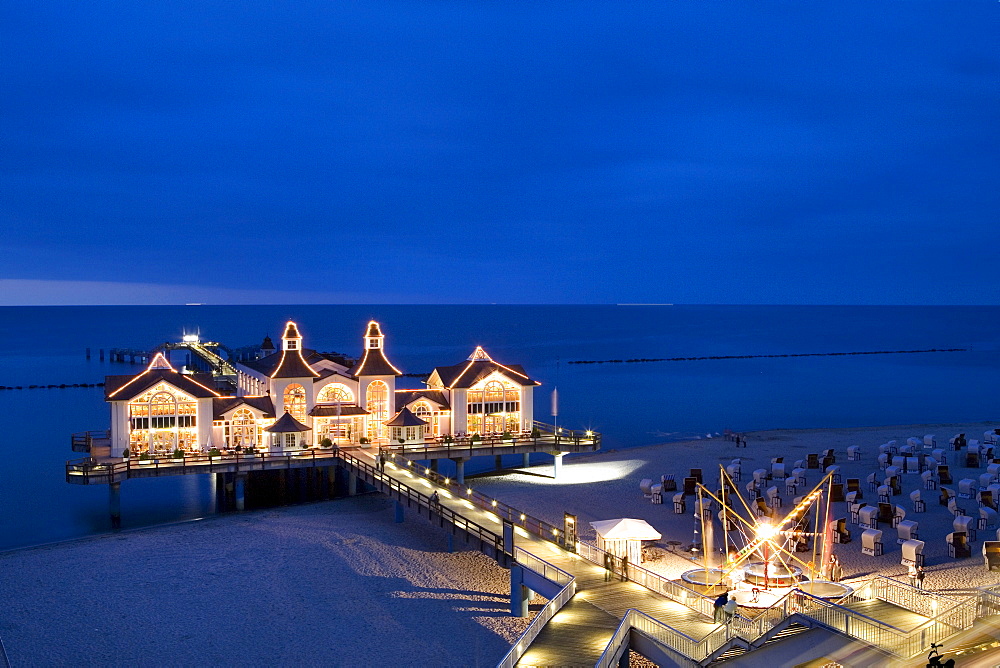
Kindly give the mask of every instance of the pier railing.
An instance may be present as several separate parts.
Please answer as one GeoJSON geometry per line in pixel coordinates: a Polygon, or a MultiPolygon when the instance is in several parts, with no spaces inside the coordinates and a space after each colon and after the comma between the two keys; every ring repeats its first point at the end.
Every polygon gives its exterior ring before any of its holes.
{"type": "Polygon", "coordinates": [[[554,615],[572,599],[576,592],[577,587],[575,577],[515,545],[514,554],[517,563],[542,575],[546,578],[564,586],[557,594],[547,602],[497,665],[497,668],[513,668],[524,654],[534,640],[554,615]]]}
{"type": "Polygon", "coordinates": [[[93,430],[91,431],[78,432],[71,435],[71,447],[74,452],[90,452],[95,441],[110,441],[110,430],[93,430]]]}
{"type": "Polygon", "coordinates": [[[419,443],[383,443],[378,446],[384,450],[413,459],[429,459],[435,457],[454,457],[509,453],[514,448],[528,448],[532,450],[549,449],[566,452],[593,451],[599,450],[601,445],[601,436],[598,432],[573,430],[558,428],[536,422],[537,436],[530,432],[512,433],[508,435],[464,436],[459,437],[443,436],[427,438],[419,443]]]}

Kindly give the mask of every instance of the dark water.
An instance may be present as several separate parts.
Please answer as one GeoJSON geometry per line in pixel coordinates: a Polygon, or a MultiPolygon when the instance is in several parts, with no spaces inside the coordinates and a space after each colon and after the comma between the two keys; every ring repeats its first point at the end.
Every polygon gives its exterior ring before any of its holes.
{"type": "MultiPolygon", "coordinates": [[[[732,429],[858,426],[901,423],[978,421],[1000,418],[1000,307],[468,306],[304,306],[218,307],[0,307],[0,385],[95,383],[108,374],[130,372],[128,365],[99,363],[96,350],[114,347],[149,348],[193,330],[232,347],[257,344],[266,333],[277,339],[285,319],[297,320],[308,347],[357,355],[368,318],[382,321],[389,357],[405,371],[417,373],[464,360],[478,343],[500,362],[519,363],[544,384],[536,392],[536,419],[549,420],[549,392],[559,386],[560,425],[601,430],[607,448],[633,446],[732,429]],[[610,365],[575,365],[574,360],[939,349],[967,348],[968,352],[690,361],[610,365]],[[83,358],[87,346],[95,350],[91,362],[83,358]]],[[[81,455],[69,451],[70,432],[107,428],[108,412],[101,389],[0,390],[2,464],[0,468],[0,549],[106,531],[107,488],[65,484],[63,462],[81,455]]],[[[123,523],[127,527],[197,517],[213,511],[213,492],[209,475],[127,482],[122,488],[123,523]]],[[[401,379],[400,385],[418,386],[418,379],[401,379]]]]}

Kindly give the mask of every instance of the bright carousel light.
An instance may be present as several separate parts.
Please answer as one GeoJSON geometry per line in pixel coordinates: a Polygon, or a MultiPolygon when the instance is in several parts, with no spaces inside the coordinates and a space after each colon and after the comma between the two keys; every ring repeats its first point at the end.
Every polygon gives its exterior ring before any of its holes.
{"type": "Polygon", "coordinates": [[[758,523],[755,528],[755,532],[758,539],[763,540],[769,540],[777,534],[777,527],[774,526],[768,523],[758,523]]]}

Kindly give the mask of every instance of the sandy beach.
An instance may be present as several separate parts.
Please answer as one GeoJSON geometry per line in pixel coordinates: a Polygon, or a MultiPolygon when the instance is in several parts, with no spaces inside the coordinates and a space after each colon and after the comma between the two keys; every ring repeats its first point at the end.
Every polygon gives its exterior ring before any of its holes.
{"type": "MultiPolygon", "coordinates": [[[[220,516],[196,522],[105,535],[0,554],[0,631],[13,664],[40,666],[85,662],[100,665],[275,665],[367,665],[390,657],[395,666],[494,666],[529,621],[508,616],[509,573],[475,551],[448,553],[445,534],[417,516],[396,525],[389,501],[375,495],[308,505],[220,516]]],[[[561,522],[564,510],[577,514],[583,540],[594,540],[590,522],[621,517],[644,518],[664,535],[646,566],[674,578],[695,566],[680,550],[692,540],[692,513],[674,514],[670,501],[654,506],[639,490],[639,480],[672,473],[680,480],[693,467],[702,467],[707,482],[715,483],[717,465],[741,457],[745,480],[755,468],[768,468],[772,457],[783,455],[788,463],[832,447],[845,477],[864,478],[877,468],[878,444],[935,433],[940,448],[957,432],[976,439],[999,422],[967,424],[913,425],[850,429],[778,430],[749,433],[746,449],[718,437],[648,446],[567,458],[562,479],[553,481],[551,465],[470,480],[474,487],[551,522],[561,522]],[[862,461],[846,462],[846,447],[861,445],[862,461]]],[[[950,559],[944,540],[954,519],[932,490],[925,492],[927,512],[912,513],[908,492],[922,487],[919,474],[903,475],[902,495],[892,498],[920,523],[920,538],[925,541],[927,588],[955,592],[1000,582],[998,575],[983,568],[981,541],[996,531],[980,532],[967,559],[950,559]]],[[[884,556],[862,556],[859,527],[849,524],[855,541],[835,547],[847,581],[876,573],[906,579],[894,528],[883,527],[884,556]]],[[[954,482],[985,472],[958,464],[950,457],[954,482]]],[[[961,502],[971,514],[979,514],[975,499],[961,502]]],[[[816,484],[822,472],[808,470],[808,485],[816,484]]],[[[836,504],[837,516],[847,515],[844,504],[836,504]]],[[[865,484],[865,500],[875,500],[865,484]]]]}
{"type": "MultiPolygon", "coordinates": [[[[738,449],[733,442],[717,437],[566,457],[562,480],[552,480],[552,466],[537,466],[495,477],[483,477],[470,483],[476,488],[550,522],[561,524],[564,512],[576,513],[582,539],[592,543],[595,537],[589,522],[626,517],[645,519],[664,536],[653,551],[659,558],[643,565],[673,578],[696,566],[684,556],[670,552],[692,543],[694,497],[688,497],[687,512],[675,515],[668,495],[662,505],[654,505],[640,493],[639,482],[646,477],[658,482],[663,474],[674,474],[679,482],[693,467],[702,467],[706,484],[716,485],[719,463],[727,464],[737,457],[742,460],[743,482],[740,491],[754,469],[770,467],[772,457],[784,456],[789,472],[794,461],[832,447],[845,478],[861,478],[865,502],[877,503],[876,493],[869,491],[864,479],[877,470],[878,445],[893,440],[905,445],[907,438],[935,434],[938,446],[947,451],[956,492],[961,478],[976,478],[987,470],[966,468],[948,449],[948,439],[958,433],[980,440],[984,431],[1000,426],[1000,420],[962,424],[907,425],[835,429],[773,430],[747,433],[748,447],[738,449]],[[862,460],[848,463],[845,451],[850,445],[862,446],[862,460]],[[674,547],[667,543],[672,540],[681,543],[674,547]]],[[[891,500],[907,510],[906,519],[919,521],[919,537],[926,542],[926,588],[959,591],[1000,582],[1000,573],[985,570],[981,550],[984,537],[996,540],[996,530],[981,532],[971,544],[972,557],[960,559],[949,558],[944,536],[952,531],[953,516],[938,501],[938,491],[924,490],[918,473],[904,474],[901,494],[891,500]],[[927,512],[913,513],[909,497],[910,491],[921,488],[927,512]]],[[[851,524],[845,503],[834,504],[835,517],[847,517],[854,541],[834,547],[848,581],[875,573],[906,579],[894,528],[883,525],[884,554],[878,558],[861,554],[860,527],[851,524]]],[[[821,479],[821,470],[807,470],[805,493],[821,479]]],[[[960,499],[968,514],[978,517],[978,504],[975,499],[960,499]]],[[[774,481],[782,494],[786,513],[791,504],[782,481],[774,481]]]]}
{"type": "Polygon", "coordinates": [[[529,621],[509,616],[509,574],[477,551],[448,553],[444,533],[412,515],[403,524],[394,524],[391,503],[375,495],[308,505],[215,517],[202,521],[100,536],[0,554],[0,633],[14,666],[93,665],[372,665],[391,660],[393,666],[494,666],[529,621]]]}

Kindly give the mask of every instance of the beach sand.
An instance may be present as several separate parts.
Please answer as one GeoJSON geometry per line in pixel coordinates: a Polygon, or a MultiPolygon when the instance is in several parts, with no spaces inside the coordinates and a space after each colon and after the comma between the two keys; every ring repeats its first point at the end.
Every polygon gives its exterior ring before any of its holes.
{"type": "MultiPolygon", "coordinates": [[[[642,565],[672,578],[701,565],[668,550],[680,550],[692,542],[694,525],[694,497],[687,497],[687,513],[674,515],[671,494],[665,494],[663,505],[654,505],[640,493],[639,482],[646,477],[658,482],[663,474],[675,474],[679,488],[691,468],[702,467],[705,483],[714,491],[718,478],[718,466],[738,457],[742,460],[741,494],[754,469],[770,467],[772,457],[784,456],[788,472],[794,461],[832,447],[844,478],[861,478],[864,501],[870,504],[879,501],[865,481],[869,473],[877,471],[878,445],[893,439],[904,446],[907,438],[935,434],[939,448],[945,448],[957,492],[959,479],[976,478],[987,470],[966,468],[948,448],[948,439],[958,433],[981,440],[984,431],[1000,426],[998,421],[980,423],[915,425],[831,429],[773,430],[747,433],[748,447],[740,448],[720,437],[669,443],[566,457],[561,481],[552,479],[552,466],[536,466],[498,476],[481,477],[469,482],[475,488],[539,518],[561,526],[564,511],[577,515],[581,539],[593,543],[596,537],[589,522],[627,517],[645,519],[664,536],[653,551],[660,558],[642,565]],[[852,445],[862,446],[862,461],[848,463],[845,450],[852,445]],[[681,545],[667,545],[672,540],[681,545]]],[[[1000,572],[985,570],[982,554],[982,539],[996,540],[996,530],[981,531],[971,545],[972,557],[960,559],[949,558],[944,536],[952,531],[953,516],[938,501],[938,491],[923,490],[919,473],[903,474],[902,494],[892,497],[892,503],[906,508],[906,518],[919,522],[919,538],[925,542],[925,587],[941,591],[965,591],[975,587],[1000,583],[1000,572]],[[919,487],[926,502],[925,513],[914,513],[908,494],[919,487]]],[[[854,541],[833,546],[843,567],[845,582],[876,573],[906,581],[906,568],[900,564],[901,551],[896,542],[896,529],[882,524],[884,553],[881,557],[861,555],[861,528],[851,524],[846,502],[833,504],[833,517],[846,517],[854,541]]],[[[824,474],[819,470],[807,470],[807,486],[798,493],[805,494],[824,474]]],[[[978,502],[974,499],[961,499],[959,505],[978,519],[978,502]]],[[[792,507],[783,481],[775,481],[784,500],[784,513],[792,507]]]]}
{"type": "MultiPolygon", "coordinates": [[[[376,495],[308,505],[220,516],[196,522],[105,535],[0,554],[0,632],[13,664],[39,666],[76,663],[107,665],[305,665],[494,666],[530,621],[509,616],[509,574],[486,556],[473,552],[447,553],[445,533],[410,513],[403,524],[394,524],[390,502],[376,495]]],[[[998,422],[953,425],[917,425],[848,429],[778,430],[749,433],[746,449],[719,438],[655,445],[567,458],[562,479],[553,481],[549,465],[469,481],[477,489],[558,525],[565,511],[577,514],[583,540],[594,541],[590,521],[627,517],[644,518],[663,534],[656,560],[643,565],[673,578],[699,565],[667,549],[691,543],[693,499],[684,515],[675,515],[668,494],[663,505],[652,505],[639,491],[639,480],[671,473],[680,481],[692,467],[702,467],[707,482],[714,483],[718,464],[741,457],[745,482],[755,468],[769,468],[771,457],[784,456],[787,463],[833,447],[845,479],[875,472],[878,444],[934,433],[941,448],[955,432],[975,439],[998,422]],[[864,448],[861,462],[845,461],[849,444],[864,448]]],[[[912,514],[908,493],[921,486],[919,474],[903,476],[903,494],[892,499],[920,523],[920,538],[926,542],[926,588],[955,592],[1000,582],[1000,573],[985,571],[981,554],[982,540],[997,532],[982,532],[972,544],[972,558],[949,559],[943,536],[951,531],[952,517],[933,491],[924,492],[928,512],[912,514]]],[[[862,556],[859,527],[848,524],[855,541],[835,547],[847,581],[877,573],[906,580],[894,529],[883,527],[884,556],[862,556]]],[[[948,450],[954,481],[986,471],[958,466],[948,450]]],[[[970,514],[979,514],[975,499],[961,501],[970,514]]],[[[822,472],[809,469],[806,481],[815,485],[822,472]]],[[[844,504],[835,504],[836,516],[848,516],[844,504]]],[[[865,501],[876,501],[864,485],[865,501]]]]}
{"type": "Polygon", "coordinates": [[[509,572],[478,552],[447,552],[444,532],[412,514],[401,524],[394,524],[391,504],[380,496],[366,496],[309,505],[215,517],[202,521],[130,531],[0,554],[0,633],[13,665],[309,665],[494,666],[530,621],[509,615],[509,572]]]}

